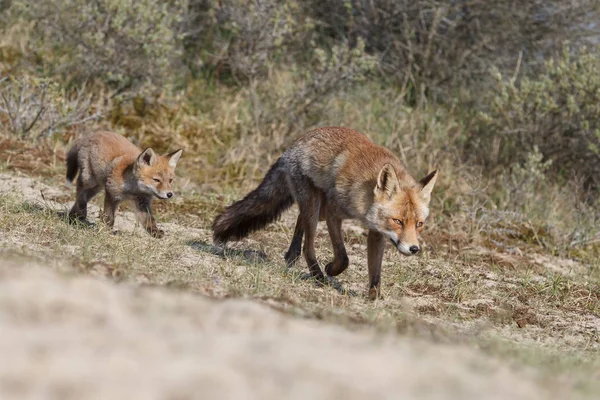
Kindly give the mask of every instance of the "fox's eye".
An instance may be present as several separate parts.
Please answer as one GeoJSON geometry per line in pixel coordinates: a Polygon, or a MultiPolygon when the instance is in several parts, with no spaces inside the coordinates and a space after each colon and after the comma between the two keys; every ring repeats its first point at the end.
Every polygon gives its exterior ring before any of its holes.
{"type": "Polygon", "coordinates": [[[162,182],[161,181],[161,180],[157,178],[153,178],[154,181],[158,183],[162,182]]]}
{"type": "Polygon", "coordinates": [[[423,222],[421,221],[416,224],[417,228],[419,228],[423,226],[423,222]]]}
{"type": "Polygon", "coordinates": [[[403,226],[404,225],[403,222],[398,219],[393,219],[394,223],[395,223],[400,226],[403,226]]]}
{"type": "Polygon", "coordinates": [[[169,181],[170,185],[173,181],[173,179],[170,179],[169,181]]]}

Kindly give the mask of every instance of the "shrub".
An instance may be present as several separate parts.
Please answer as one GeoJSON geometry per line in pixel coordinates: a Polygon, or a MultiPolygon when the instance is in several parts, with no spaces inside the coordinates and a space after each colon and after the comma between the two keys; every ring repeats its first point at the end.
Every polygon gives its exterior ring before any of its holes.
{"type": "Polygon", "coordinates": [[[523,78],[519,83],[513,77],[505,78],[497,70],[494,74],[496,82],[488,110],[480,115],[478,129],[471,145],[489,166],[507,166],[517,163],[524,163],[528,155],[537,147],[545,159],[553,161],[550,170],[568,178],[582,177],[585,188],[600,189],[600,77],[599,73],[600,59],[595,51],[590,51],[584,48],[573,52],[566,46],[560,56],[547,62],[539,75],[534,78],[523,78]]]}
{"type": "Polygon", "coordinates": [[[491,1],[481,0],[421,0],[409,1],[387,0],[312,0],[306,10],[312,16],[322,37],[353,41],[361,38],[365,40],[367,53],[380,56],[383,75],[392,79],[413,95],[413,101],[418,97],[423,97],[447,100],[453,99],[456,93],[451,89],[478,84],[488,71],[489,65],[496,65],[502,70],[513,67],[519,53],[523,53],[523,64],[527,66],[538,64],[539,56],[545,56],[559,45],[561,39],[569,38],[574,41],[584,40],[586,35],[593,34],[599,5],[595,0],[570,1],[506,0],[491,1]]]}
{"type": "Polygon", "coordinates": [[[39,50],[44,60],[44,66],[72,81],[79,82],[100,78],[111,85],[119,93],[127,90],[145,88],[152,89],[162,84],[171,77],[173,64],[180,60],[181,44],[177,29],[187,5],[187,0],[171,0],[160,2],[149,0],[100,0],[91,2],[84,0],[40,0],[34,1],[14,0],[12,6],[18,15],[35,22],[35,32],[41,46],[39,50]]]}
{"type": "Polygon", "coordinates": [[[0,126],[10,133],[22,139],[34,140],[51,137],[56,133],[63,132],[68,129],[73,129],[83,125],[88,122],[99,119],[101,115],[100,111],[92,109],[92,97],[86,94],[84,89],[79,90],[74,96],[69,96],[55,84],[47,80],[28,77],[18,79],[5,78],[0,80],[0,126]]]}
{"type": "Polygon", "coordinates": [[[317,48],[312,54],[311,68],[302,69],[298,67],[286,76],[287,83],[279,81],[279,85],[274,85],[268,80],[250,88],[255,125],[259,130],[268,132],[274,129],[282,130],[289,134],[293,130],[304,130],[306,126],[326,110],[321,109],[325,100],[334,93],[339,93],[348,89],[358,82],[364,81],[365,77],[375,66],[375,59],[364,52],[364,43],[360,40],[356,47],[351,47],[347,44],[334,46],[331,51],[317,48]]]}
{"type": "Polygon", "coordinates": [[[256,78],[264,77],[276,61],[288,61],[302,52],[310,41],[310,35],[313,25],[296,1],[262,1],[228,0],[213,2],[205,0],[190,0],[190,15],[187,19],[185,26],[188,57],[194,58],[201,56],[203,65],[216,74],[231,76],[237,81],[247,82],[256,78]]]}

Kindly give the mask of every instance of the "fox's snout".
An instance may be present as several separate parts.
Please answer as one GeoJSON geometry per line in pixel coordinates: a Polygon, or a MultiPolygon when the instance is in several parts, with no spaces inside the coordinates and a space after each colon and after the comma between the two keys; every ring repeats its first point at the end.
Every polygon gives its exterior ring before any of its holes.
{"type": "Polygon", "coordinates": [[[152,182],[145,182],[141,179],[138,183],[138,187],[140,187],[142,191],[157,198],[161,200],[171,199],[174,195],[173,189],[170,184],[166,184],[150,181],[152,182]]]}
{"type": "Polygon", "coordinates": [[[401,253],[408,256],[415,255],[421,251],[419,250],[421,250],[419,245],[408,245],[400,241],[398,242],[391,240],[400,253],[401,253]]]}
{"type": "Polygon", "coordinates": [[[156,198],[157,197],[160,199],[164,200],[172,198],[174,195],[175,194],[171,191],[163,192],[161,191],[156,194],[156,198]]]}

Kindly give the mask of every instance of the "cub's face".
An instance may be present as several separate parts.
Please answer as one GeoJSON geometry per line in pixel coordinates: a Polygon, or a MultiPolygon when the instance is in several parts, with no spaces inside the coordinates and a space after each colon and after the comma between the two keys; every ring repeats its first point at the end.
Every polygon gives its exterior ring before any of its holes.
{"type": "Polygon", "coordinates": [[[183,150],[179,150],[164,156],[157,156],[152,149],[148,148],[142,152],[136,161],[136,175],[138,179],[138,186],[143,192],[161,199],[168,199],[174,196],[172,187],[175,177],[175,168],[183,150]]]}

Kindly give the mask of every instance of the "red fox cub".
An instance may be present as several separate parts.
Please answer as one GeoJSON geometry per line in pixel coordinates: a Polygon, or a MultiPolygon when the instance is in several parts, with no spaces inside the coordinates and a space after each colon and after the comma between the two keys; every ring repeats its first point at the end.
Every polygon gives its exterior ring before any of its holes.
{"type": "Polygon", "coordinates": [[[230,240],[240,239],[272,222],[296,202],[299,207],[299,214],[290,246],[284,257],[289,267],[297,260],[302,250],[311,275],[319,281],[324,281],[324,276],[315,256],[314,240],[318,221],[325,219],[334,252],[334,260],[325,266],[327,276],[337,276],[348,267],[349,261],[343,241],[341,226],[344,219],[357,219],[369,229],[367,246],[369,282],[369,296],[374,299],[380,295],[380,274],[385,242],[389,240],[404,255],[414,255],[420,251],[418,238],[428,214],[431,195],[437,176],[437,170],[418,181],[412,178],[398,158],[386,149],[375,144],[362,134],[350,129],[339,127],[318,128],[302,136],[272,165],[260,185],[241,200],[234,202],[215,218],[212,226],[214,242],[223,244],[230,240]]]}
{"type": "Polygon", "coordinates": [[[136,207],[136,217],[143,227],[154,237],[164,237],[164,231],[158,229],[152,213],[151,205],[153,198],[168,199],[173,197],[172,184],[175,177],[175,168],[182,153],[181,149],[164,156],[159,156],[150,147],[143,151],[119,134],[102,131],[88,135],[77,140],[67,154],[66,184],[69,186],[79,171],[76,188],[76,201],[69,213],[70,219],[84,221],[87,217],[87,203],[104,188],[105,192],[104,208],[101,215],[103,222],[112,228],[115,220],[115,214],[120,203],[125,200],[134,200],[136,207]]]}

